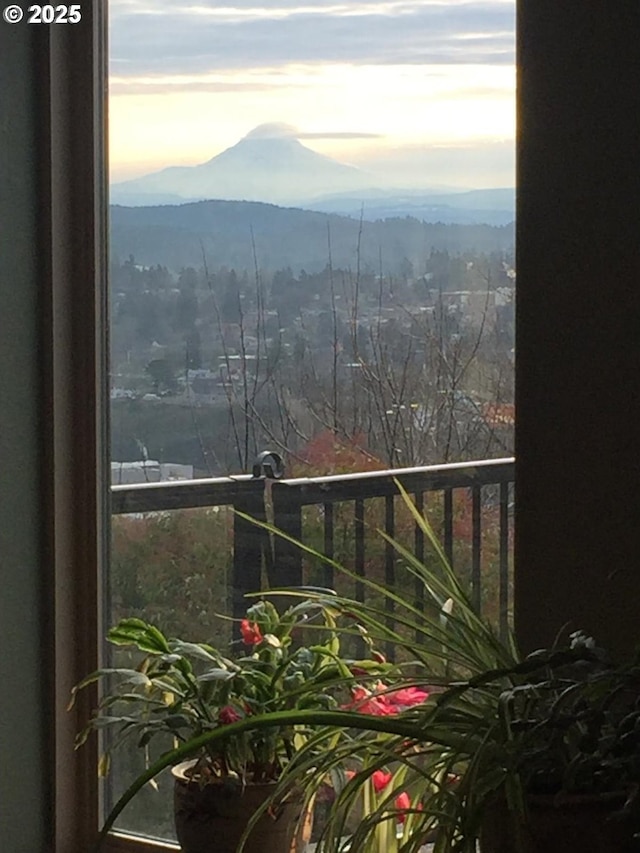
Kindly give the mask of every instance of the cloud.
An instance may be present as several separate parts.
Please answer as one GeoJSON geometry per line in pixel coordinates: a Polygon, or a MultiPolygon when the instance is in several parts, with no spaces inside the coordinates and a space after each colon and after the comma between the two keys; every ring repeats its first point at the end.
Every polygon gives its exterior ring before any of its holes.
{"type": "Polygon", "coordinates": [[[382,138],[382,134],[352,131],[323,131],[307,132],[301,131],[293,125],[285,122],[267,122],[259,125],[247,133],[245,138],[250,139],[259,138],[263,139],[270,138],[317,139],[369,139],[382,138]]]}
{"type": "Polygon", "coordinates": [[[289,123],[281,122],[271,122],[258,125],[246,134],[245,138],[249,139],[298,138],[300,133],[297,128],[289,123]]]}
{"type": "Polygon", "coordinates": [[[252,0],[230,0],[229,4],[208,2],[187,6],[161,1],[111,0],[111,64],[113,74],[122,79],[147,75],[197,75],[227,70],[275,68],[300,64],[333,63],[386,65],[393,64],[514,64],[514,0],[469,0],[465,2],[435,2],[428,0],[353,0],[349,2],[277,0],[267,6],[252,0]]]}
{"type": "Polygon", "coordinates": [[[279,83],[273,80],[267,81],[256,79],[244,80],[222,79],[195,79],[185,76],[176,76],[169,79],[164,77],[118,77],[112,75],[109,80],[109,91],[111,95],[166,95],[174,93],[209,93],[213,94],[228,93],[273,93],[278,86],[290,88],[306,88],[304,84],[283,80],[279,83]]]}
{"type": "Polygon", "coordinates": [[[297,139],[304,139],[349,140],[360,139],[379,139],[384,138],[383,134],[372,133],[368,132],[334,131],[321,131],[319,132],[302,132],[298,134],[297,139]]]}

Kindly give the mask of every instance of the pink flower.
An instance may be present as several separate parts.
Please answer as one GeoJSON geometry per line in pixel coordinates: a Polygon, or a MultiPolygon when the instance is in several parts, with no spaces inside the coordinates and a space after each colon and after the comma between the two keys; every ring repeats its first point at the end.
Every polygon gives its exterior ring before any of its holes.
{"type": "Polygon", "coordinates": [[[346,710],[354,710],[360,713],[378,716],[383,716],[395,714],[397,710],[384,701],[384,697],[372,693],[363,687],[356,687],[352,689],[353,701],[341,707],[346,710]]]}
{"type": "Polygon", "coordinates": [[[394,706],[410,707],[415,705],[424,703],[429,697],[429,692],[420,689],[413,686],[390,691],[384,694],[383,698],[390,704],[394,706]]]}
{"type": "Polygon", "coordinates": [[[252,622],[245,618],[241,622],[240,629],[244,643],[247,645],[256,645],[264,639],[258,623],[252,622]]]}
{"type": "Polygon", "coordinates": [[[369,697],[371,695],[369,691],[365,688],[360,686],[355,686],[357,687],[352,688],[352,695],[354,703],[362,701],[369,697]]]}
{"type": "Polygon", "coordinates": [[[381,793],[391,780],[392,778],[392,773],[388,772],[386,773],[381,769],[374,771],[371,777],[375,793],[381,793]]]}
{"type": "Polygon", "coordinates": [[[359,706],[355,709],[364,714],[368,714],[378,716],[384,716],[396,714],[396,710],[388,704],[380,697],[374,696],[359,705],[359,706]]]}
{"type": "Polygon", "coordinates": [[[221,708],[218,717],[219,722],[223,725],[227,725],[235,722],[241,719],[240,715],[233,707],[228,705],[221,708]]]}
{"type": "Polygon", "coordinates": [[[356,687],[352,689],[353,701],[342,707],[347,710],[355,710],[361,713],[379,716],[385,716],[397,714],[405,708],[425,702],[429,698],[429,693],[416,687],[399,688],[395,690],[386,691],[384,686],[381,682],[373,692],[361,686],[356,687]]]}

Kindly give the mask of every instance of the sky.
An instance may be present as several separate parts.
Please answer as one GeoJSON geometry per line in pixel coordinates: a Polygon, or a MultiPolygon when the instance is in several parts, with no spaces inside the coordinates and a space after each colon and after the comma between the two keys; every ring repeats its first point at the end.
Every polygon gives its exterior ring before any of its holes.
{"type": "Polygon", "coordinates": [[[110,169],[113,183],[173,165],[193,165],[205,162],[264,123],[287,123],[304,144],[321,153],[382,175],[402,186],[494,187],[514,185],[515,89],[515,0],[228,0],[193,2],[158,0],[110,0],[110,169]]]}

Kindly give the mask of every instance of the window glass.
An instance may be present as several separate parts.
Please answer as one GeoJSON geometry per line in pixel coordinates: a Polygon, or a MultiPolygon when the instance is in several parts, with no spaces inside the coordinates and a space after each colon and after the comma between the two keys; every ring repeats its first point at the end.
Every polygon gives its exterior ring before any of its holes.
{"type": "MultiPolygon", "coordinates": [[[[257,453],[267,448],[282,454],[289,475],[310,476],[508,456],[512,453],[514,414],[514,34],[515,0],[308,0],[235,0],[186,4],[139,0],[110,0],[110,287],[112,483],[124,485],[249,473],[257,453]]],[[[110,616],[137,615],[189,639],[230,642],[229,626],[213,615],[229,608],[233,515],[227,504],[198,510],[119,514],[114,516],[110,616]]],[[[150,789],[125,811],[120,825],[129,830],[171,839],[170,781],[160,778],[158,791],[150,789]]],[[[113,763],[111,796],[122,789],[140,751],[131,749],[113,763]]]]}

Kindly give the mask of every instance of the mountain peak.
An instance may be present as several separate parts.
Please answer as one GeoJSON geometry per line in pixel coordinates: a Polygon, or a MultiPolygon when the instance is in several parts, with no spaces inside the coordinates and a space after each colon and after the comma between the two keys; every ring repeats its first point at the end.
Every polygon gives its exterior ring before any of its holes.
{"type": "Polygon", "coordinates": [[[284,122],[273,122],[261,124],[255,127],[244,136],[243,139],[297,139],[299,132],[295,126],[284,122]]]}
{"type": "Polygon", "coordinates": [[[278,204],[293,204],[328,193],[361,190],[371,185],[372,179],[367,173],[316,152],[302,144],[298,138],[298,131],[294,126],[283,122],[263,123],[255,127],[236,143],[205,163],[189,167],[173,167],[116,185],[112,189],[112,200],[116,203],[132,204],[128,199],[140,199],[133,204],[144,204],[143,195],[148,194],[179,197],[185,200],[216,199],[259,201],[278,204]]]}

